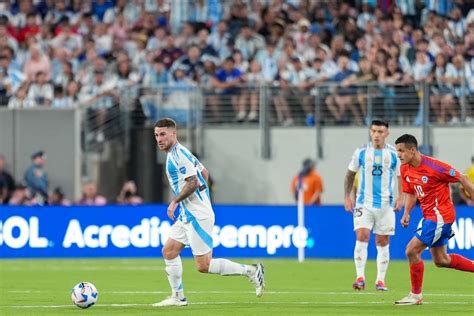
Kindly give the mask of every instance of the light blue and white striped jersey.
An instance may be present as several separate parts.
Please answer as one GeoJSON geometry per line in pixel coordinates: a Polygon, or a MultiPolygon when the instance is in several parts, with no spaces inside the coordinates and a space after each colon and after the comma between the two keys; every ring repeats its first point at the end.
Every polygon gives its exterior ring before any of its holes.
{"type": "Polygon", "coordinates": [[[397,157],[396,151],[394,147],[386,144],[383,149],[375,149],[371,143],[356,149],[349,164],[348,169],[355,172],[359,171],[358,178],[358,186],[356,204],[378,209],[384,207],[393,207],[393,193],[395,180],[400,174],[400,162],[397,157]]]}
{"type": "Polygon", "coordinates": [[[185,147],[177,142],[167,154],[166,165],[166,172],[172,191],[176,197],[181,192],[186,183],[185,179],[196,174],[199,182],[199,187],[192,195],[180,202],[180,212],[179,219],[184,222],[190,222],[194,219],[201,220],[214,217],[214,213],[212,207],[210,199],[210,192],[207,184],[202,174],[204,167],[194,155],[185,147]]]}

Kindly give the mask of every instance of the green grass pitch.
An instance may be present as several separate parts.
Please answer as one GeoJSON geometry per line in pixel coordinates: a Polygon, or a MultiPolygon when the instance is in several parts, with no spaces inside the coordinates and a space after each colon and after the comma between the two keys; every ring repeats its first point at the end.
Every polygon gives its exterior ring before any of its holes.
{"type": "MultiPolygon", "coordinates": [[[[264,260],[267,287],[264,297],[256,298],[252,285],[243,277],[227,277],[200,274],[195,270],[193,262],[188,259],[184,260],[184,289],[189,303],[188,307],[170,308],[155,308],[150,305],[170,295],[162,259],[83,259],[77,260],[0,260],[0,315],[156,315],[162,313],[168,315],[318,315],[474,315],[474,274],[437,268],[430,262],[425,262],[424,303],[420,306],[394,306],[393,302],[407,294],[410,288],[407,262],[391,261],[386,281],[389,291],[382,293],[374,290],[375,262],[370,260],[367,267],[367,289],[356,293],[351,287],[354,277],[353,262],[348,260],[308,260],[301,264],[294,259],[279,260],[275,259],[264,260]],[[73,306],[70,299],[70,289],[79,281],[89,281],[95,284],[99,292],[98,304],[84,311],[73,306]]],[[[235,261],[250,263],[257,261],[239,259],[235,261]]]]}

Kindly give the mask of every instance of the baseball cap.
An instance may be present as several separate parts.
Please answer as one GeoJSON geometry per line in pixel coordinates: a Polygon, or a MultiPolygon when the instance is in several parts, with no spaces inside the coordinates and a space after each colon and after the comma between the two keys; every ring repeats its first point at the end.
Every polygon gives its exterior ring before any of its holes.
{"type": "Polygon", "coordinates": [[[41,157],[45,158],[45,152],[42,150],[40,150],[35,152],[31,155],[31,159],[35,159],[36,158],[41,157]]]}

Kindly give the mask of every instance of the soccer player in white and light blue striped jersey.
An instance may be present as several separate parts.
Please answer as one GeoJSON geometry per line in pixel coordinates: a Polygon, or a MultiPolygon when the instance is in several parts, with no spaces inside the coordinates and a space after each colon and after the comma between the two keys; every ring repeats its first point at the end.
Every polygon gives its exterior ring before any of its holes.
{"type": "Polygon", "coordinates": [[[356,243],[354,251],[354,258],[357,276],[352,288],[359,290],[365,289],[365,267],[367,259],[367,249],[371,230],[376,235],[377,257],[377,276],[375,284],[377,290],[386,291],[385,277],[389,262],[389,237],[395,234],[395,216],[394,211],[399,211],[403,204],[403,199],[400,176],[400,165],[395,148],[385,143],[385,139],[389,136],[388,122],[381,120],[373,120],[369,131],[371,142],[355,150],[346,174],[344,187],[345,193],[345,210],[353,213],[354,223],[354,229],[356,233],[356,243]],[[355,201],[351,193],[355,176],[359,170],[357,195],[355,201]],[[396,177],[398,181],[398,198],[394,202],[394,186],[396,177]]]}
{"type": "Polygon", "coordinates": [[[216,259],[212,258],[213,241],[211,237],[215,218],[210,199],[210,192],[207,185],[208,171],[189,150],[177,141],[176,132],[176,122],[168,117],[160,120],[155,124],[154,133],[159,149],[167,152],[166,167],[166,172],[174,197],[168,207],[167,214],[171,220],[175,220],[175,211],[180,205],[180,213],[170,231],[169,237],[162,250],[165,261],[168,278],[172,291],[171,296],[153,305],[158,307],[171,306],[184,306],[188,304],[184,295],[182,281],[182,266],[180,254],[185,246],[189,245],[192,251],[198,271],[204,273],[227,275],[239,275],[246,276],[255,286],[257,296],[261,297],[265,288],[263,264],[247,265],[236,263],[226,259],[216,259]]]}

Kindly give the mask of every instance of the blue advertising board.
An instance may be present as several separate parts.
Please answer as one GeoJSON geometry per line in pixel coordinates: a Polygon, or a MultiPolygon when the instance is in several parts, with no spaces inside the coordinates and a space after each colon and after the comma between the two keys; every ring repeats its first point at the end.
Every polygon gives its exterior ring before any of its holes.
{"type": "MultiPolygon", "coordinates": [[[[167,237],[172,223],[166,216],[166,205],[143,205],[145,206],[59,207],[0,207],[0,258],[50,257],[161,257],[161,248],[167,237]]],[[[310,258],[352,258],[355,238],[353,230],[352,216],[344,211],[342,206],[306,207],[305,216],[305,227],[297,227],[296,206],[229,206],[215,205],[216,223],[213,233],[214,255],[225,257],[297,257],[297,247],[306,246],[306,256],[310,258]]],[[[474,207],[459,207],[457,209],[457,221],[452,225],[456,235],[449,240],[448,251],[474,258],[474,207]]],[[[414,209],[409,228],[402,228],[399,222],[402,213],[397,214],[396,234],[391,240],[391,259],[405,259],[405,246],[411,238],[421,219],[421,210],[414,209]]],[[[369,249],[369,257],[374,258],[376,254],[373,240],[369,249]]],[[[191,256],[191,252],[186,249],[182,256],[191,256]]],[[[429,257],[429,253],[425,252],[424,256],[429,257]]]]}

